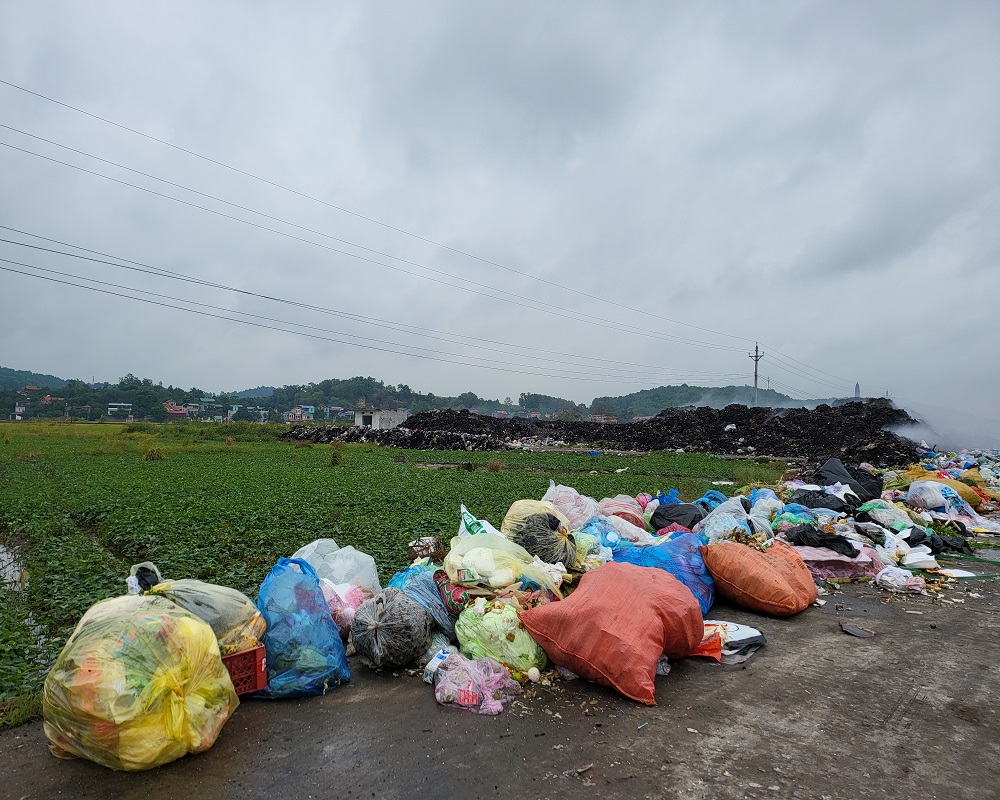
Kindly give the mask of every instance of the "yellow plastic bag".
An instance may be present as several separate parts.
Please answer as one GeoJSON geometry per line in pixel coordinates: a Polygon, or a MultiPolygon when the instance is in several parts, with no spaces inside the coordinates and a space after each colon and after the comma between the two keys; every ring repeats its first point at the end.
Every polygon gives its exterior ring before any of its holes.
{"type": "Polygon", "coordinates": [[[533,556],[538,556],[542,561],[552,564],[562,563],[567,568],[572,566],[576,560],[576,541],[569,528],[570,524],[567,518],[549,501],[519,500],[511,505],[501,525],[501,531],[510,539],[521,546],[533,556]]]}
{"type": "Polygon", "coordinates": [[[899,476],[905,481],[907,486],[916,481],[933,481],[947,485],[956,491],[960,497],[977,510],[984,500],[968,485],[955,479],[943,477],[938,477],[935,473],[925,470],[921,466],[912,467],[899,476]]]}
{"type": "Polygon", "coordinates": [[[166,580],[150,588],[147,594],[165,597],[209,624],[217,637],[222,654],[227,655],[258,646],[266,630],[266,623],[260,612],[250,599],[237,590],[193,579],[166,580]]]}
{"type": "Polygon", "coordinates": [[[142,770],[168,763],[188,753],[198,753],[210,748],[239,702],[231,680],[221,658],[217,638],[207,623],[164,598],[155,596],[122,596],[99,602],[86,611],[48,675],[43,688],[43,728],[53,754],[60,758],[82,757],[116,770],[142,770]]]}
{"type": "Polygon", "coordinates": [[[444,561],[444,568],[452,582],[466,585],[481,584],[494,589],[503,588],[523,579],[547,589],[558,595],[559,581],[540,567],[526,550],[502,536],[486,533],[469,536],[459,536],[452,539],[449,552],[444,561]]]}

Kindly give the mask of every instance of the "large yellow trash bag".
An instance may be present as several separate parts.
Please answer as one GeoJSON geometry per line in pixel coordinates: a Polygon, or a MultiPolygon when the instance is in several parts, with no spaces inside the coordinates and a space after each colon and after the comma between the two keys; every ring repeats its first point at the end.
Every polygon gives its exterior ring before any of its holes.
{"type": "Polygon", "coordinates": [[[116,770],[141,770],[163,765],[188,753],[202,752],[212,746],[226,721],[239,704],[230,676],[222,662],[216,635],[207,623],[160,596],[125,596],[98,602],[85,613],[46,678],[43,691],[44,730],[53,754],[60,758],[83,757],[116,770]]]}
{"type": "Polygon", "coordinates": [[[511,505],[501,525],[501,532],[534,556],[538,556],[542,561],[552,564],[561,563],[568,568],[572,566],[576,560],[576,544],[574,535],[570,532],[568,519],[549,501],[519,500],[511,505]]]}
{"type": "Polygon", "coordinates": [[[166,597],[209,624],[215,633],[224,656],[258,646],[266,630],[266,623],[261,613],[250,599],[237,590],[193,579],[165,580],[148,589],[148,594],[166,597]]]}
{"type": "Polygon", "coordinates": [[[905,481],[907,486],[916,481],[933,481],[947,485],[956,491],[960,497],[976,509],[982,504],[982,498],[968,485],[955,479],[943,477],[937,477],[936,473],[925,470],[921,466],[912,467],[899,475],[905,481]]]}

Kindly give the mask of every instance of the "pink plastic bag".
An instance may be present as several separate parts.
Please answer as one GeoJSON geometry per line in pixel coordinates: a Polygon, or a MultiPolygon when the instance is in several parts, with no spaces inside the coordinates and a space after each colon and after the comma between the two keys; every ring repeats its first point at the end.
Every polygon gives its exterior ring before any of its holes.
{"type": "Polygon", "coordinates": [[[351,586],[345,590],[346,585],[338,586],[326,579],[321,579],[320,585],[334,622],[338,628],[343,639],[347,638],[356,612],[366,598],[364,590],[357,586],[351,586]]]}
{"type": "Polygon", "coordinates": [[[439,704],[463,708],[483,715],[497,715],[502,711],[505,704],[511,701],[520,689],[520,685],[511,678],[506,668],[491,658],[469,659],[459,653],[453,653],[442,662],[434,674],[435,698],[439,704]]]}
{"type": "Polygon", "coordinates": [[[599,513],[597,502],[592,498],[581,494],[571,487],[556,484],[550,480],[550,487],[541,500],[550,502],[570,521],[570,530],[577,531],[593,516],[599,513]]]}
{"type": "Polygon", "coordinates": [[[617,516],[644,530],[646,524],[642,506],[633,498],[626,495],[618,495],[613,498],[605,498],[599,503],[600,513],[606,516],[617,516]]]}

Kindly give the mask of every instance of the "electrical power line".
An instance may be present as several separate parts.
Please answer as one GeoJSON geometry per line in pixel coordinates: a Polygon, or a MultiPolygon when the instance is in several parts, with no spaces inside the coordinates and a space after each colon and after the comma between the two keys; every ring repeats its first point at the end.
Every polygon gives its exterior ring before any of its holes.
{"type": "MultiPolygon", "coordinates": [[[[581,380],[613,380],[617,382],[649,384],[650,375],[617,371],[623,374],[602,374],[589,370],[584,373],[546,365],[546,373],[525,371],[536,366],[483,359],[468,355],[415,347],[400,343],[336,331],[224,308],[213,305],[84,277],[0,257],[0,262],[23,266],[27,268],[147,295],[159,299],[152,300],[50,277],[4,267],[0,269],[10,272],[115,296],[215,318],[352,346],[466,366],[532,375],[581,380]],[[161,300],[170,300],[230,314],[237,314],[282,325],[289,325],[304,330],[292,330],[258,322],[207,312],[167,303],[161,300]],[[333,338],[308,331],[315,331],[397,347],[410,348],[407,351],[333,338]],[[481,362],[458,361],[440,356],[452,356],[481,362]],[[421,349],[424,353],[411,351],[421,349]]],[[[685,376],[676,376],[671,379],[679,379],[685,376]]]]}
{"type": "MultiPolygon", "coordinates": [[[[178,151],[276,188],[372,223],[480,262],[574,293],[631,310],[638,310],[624,304],[602,297],[595,296],[571,286],[567,286],[508,266],[503,264],[451,246],[392,225],[344,207],[329,202],[251,172],[233,166],[133,128],[77,107],[44,94],[5,80],[0,80],[1,84],[68,109],[88,117],[171,148],[178,151]]],[[[53,141],[26,132],[3,124],[3,127],[16,132],[80,154],[136,173],[230,205],[279,221],[285,224],[342,242],[405,263],[413,264],[423,269],[436,271],[431,268],[345,240],[288,222],[225,200],[148,174],[53,141]]],[[[802,368],[811,373],[819,374],[848,382],[846,378],[818,369],[771,347],[770,351],[799,365],[800,369],[796,371],[790,364],[781,361],[788,370],[811,382],[823,384],[841,390],[842,386],[802,372],[802,368]]],[[[658,315],[650,315],[669,322],[707,332],[720,336],[748,341],[748,337],[743,337],[658,315]]],[[[109,180],[114,180],[125,185],[155,194],[159,193],[112,178],[54,159],[48,159],[109,180]]],[[[455,279],[483,286],[473,281],[441,271],[437,271],[455,279]]],[[[182,203],[187,202],[167,195],[159,195],[182,203]]],[[[267,230],[284,235],[289,234],[257,225],[267,230]]],[[[21,151],[43,158],[49,158],[26,150],[21,151]]],[[[505,290],[488,287],[492,291],[505,292],[505,290]]],[[[529,302],[537,302],[530,298],[519,297],[529,302]]],[[[343,253],[351,257],[361,258],[355,254],[343,253]]],[[[253,224],[248,221],[229,217],[248,224],[253,224]]],[[[211,209],[202,209],[215,213],[221,213],[211,209]]],[[[716,349],[726,349],[722,346],[715,345],[716,349]]],[[[695,341],[682,343],[696,345],[695,341]]],[[[705,346],[709,343],[701,343],[696,346],[705,346]]],[[[308,242],[321,247],[316,242],[308,242]]],[[[390,269],[390,265],[382,264],[390,269]]],[[[187,203],[198,208],[202,207],[187,203]]],[[[426,276],[419,276],[432,280],[426,276]]]]}
{"type": "MultiPolygon", "coordinates": [[[[556,287],[605,302],[609,302],[629,310],[635,310],[626,305],[600,297],[515,269],[503,264],[459,249],[356,212],[294,189],[284,185],[230,165],[100,116],[13,83],[0,79],[0,83],[111,125],[229,170],[320,204],[455,253],[510,272],[544,282],[556,287]]],[[[725,337],[744,341],[748,338],[717,331],[690,323],[661,317],[673,323],[725,337]]]]}
{"type": "MultiPolygon", "coordinates": [[[[377,265],[422,279],[442,284],[451,288],[456,288],[494,300],[520,306],[525,302],[535,304],[533,310],[565,312],[564,307],[462,278],[460,280],[495,291],[510,295],[514,299],[496,296],[467,287],[459,287],[440,279],[418,273],[364,256],[339,249],[286,232],[169,195],[66,162],[0,141],[1,146],[30,155],[166,199],[220,216],[238,222],[336,253],[377,265]]],[[[667,334],[654,334],[649,331],[616,324],[605,323],[610,327],[638,333],[674,343],[720,350],[739,351],[736,347],[682,338],[667,334]]]]}
{"type": "Polygon", "coordinates": [[[0,225],[0,229],[9,230],[25,235],[104,256],[115,261],[99,259],[8,239],[0,238],[1,242],[52,254],[88,261],[174,280],[187,282],[288,305],[382,327],[388,327],[407,333],[416,332],[429,338],[455,343],[455,338],[471,340],[484,350],[480,343],[484,342],[539,353],[618,365],[638,367],[662,373],[669,372],[682,372],[686,375],[697,374],[711,376],[738,377],[738,373],[728,373],[663,367],[620,360],[606,359],[526,346],[462,334],[433,335],[446,332],[409,325],[402,325],[389,321],[304,303],[229,286],[166,270],[98,251],[91,250],[10,227],[0,225]],[[129,262],[124,264],[117,261],[129,262]]]}
{"type": "MultiPolygon", "coordinates": [[[[229,206],[316,235],[430,272],[532,303],[553,308],[561,307],[476,281],[337,237],[278,217],[121,164],[0,123],[0,127],[104,163],[229,206]]],[[[156,191],[1,141],[2,146],[142,191],[264,230],[318,246],[324,245],[229,214],[156,191]]],[[[741,339],[745,338],[700,327],[648,312],[602,297],[525,273],[518,272],[525,276],[573,293],[627,310],[648,315],[671,323],[683,325],[730,338],[741,339]]],[[[427,276],[332,247],[326,247],[334,252],[363,260],[425,279],[435,280],[427,276]]],[[[694,339],[683,339],[677,336],[676,341],[693,345],[723,349],[727,346],[694,339]]],[[[457,287],[444,281],[436,281],[452,287],[473,291],[464,287],[457,287]]]]}

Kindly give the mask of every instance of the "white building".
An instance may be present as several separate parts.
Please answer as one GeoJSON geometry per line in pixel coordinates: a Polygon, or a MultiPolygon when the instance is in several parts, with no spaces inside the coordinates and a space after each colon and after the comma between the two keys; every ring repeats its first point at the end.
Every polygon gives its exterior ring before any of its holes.
{"type": "Polygon", "coordinates": [[[411,415],[404,409],[390,410],[376,409],[363,409],[355,411],[354,427],[366,426],[382,430],[394,428],[403,423],[411,415]]]}

